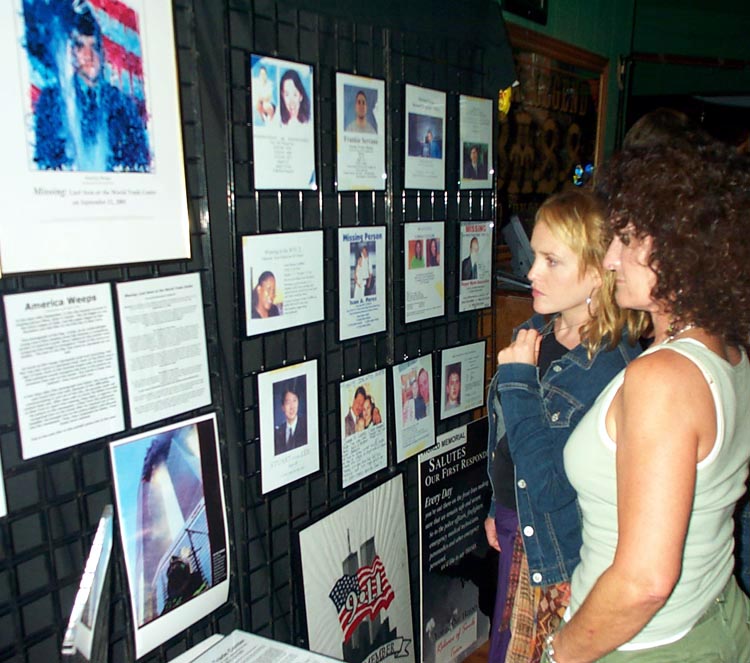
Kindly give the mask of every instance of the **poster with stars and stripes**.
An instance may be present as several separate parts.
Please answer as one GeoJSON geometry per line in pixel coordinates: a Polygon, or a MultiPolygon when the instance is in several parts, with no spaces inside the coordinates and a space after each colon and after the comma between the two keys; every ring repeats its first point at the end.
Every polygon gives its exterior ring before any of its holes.
{"type": "Polygon", "coordinates": [[[414,663],[413,633],[402,475],[400,474],[300,531],[300,544],[309,650],[351,663],[387,662],[414,663]]]}
{"type": "Polygon", "coordinates": [[[5,65],[0,72],[0,85],[6,96],[0,110],[0,138],[5,156],[0,162],[0,191],[7,193],[5,214],[0,219],[0,268],[7,273],[54,270],[188,258],[190,254],[188,213],[172,9],[170,0],[10,0],[0,5],[0,54],[5,65]]]}

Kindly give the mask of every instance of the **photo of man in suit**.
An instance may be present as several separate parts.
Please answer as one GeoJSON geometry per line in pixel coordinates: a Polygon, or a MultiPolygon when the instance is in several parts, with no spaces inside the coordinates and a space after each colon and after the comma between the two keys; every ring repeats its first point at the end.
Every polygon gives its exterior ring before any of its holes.
{"type": "Polygon", "coordinates": [[[303,446],[307,444],[307,430],[305,416],[299,416],[300,394],[294,380],[288,380],[281,391],[280,402],[281,409],[284,415],[284,421],[274,429],[274,454],[278,455],[303,446]]]}
{"type": "Polygon", "coordinates": [[[487,180],[487,165],[486,160],[482,159],[479,146],[475,144],[470,146],[467,153],[466,145],[464,148],[464,158],[463,175],[464,179],[477,180],[487,180]]]}
{"type": "Polygon", "coordinates": [[[470,241],[470,251],[468,256],[461,261],[461,281],[476,280],[478,277],[478,263],[479,243],[477,237],[472,237],[470,241]]]}

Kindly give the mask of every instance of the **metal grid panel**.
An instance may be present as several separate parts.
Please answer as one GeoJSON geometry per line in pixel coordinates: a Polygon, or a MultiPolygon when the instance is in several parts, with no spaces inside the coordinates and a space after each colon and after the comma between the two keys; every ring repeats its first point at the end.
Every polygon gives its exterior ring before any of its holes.
{"type": "MultiPolygon", "coordinates": [[[[243,530],[246,537],[247,569],[241,579],[248,612],[244,628],[268,637],[304,646],[306,639],[301,577],[295,546],[297,530],[353,498],[395,472],[406,468],[407,515],[413,600],[418,598],[418,527],[416,458],[397,465],[394,448],[389,450],[389,467],[343,491],[341,485],[339,382],[435,351],[435,377],[439,378],[438,350],[480,339],[479,325],[492,315],[490,310],[459,315],[457,297],[459,220],[496,218],[495,191],[458,191],[458,94],[490,96],[481,46],[435,39],[428,34],[400,32],[288,8],[271,0],[232,1],[228,10],[229,143],[232,148],[229,214],[235,249],[235,302],[239,302],[241,290],[239,247],[241,235],[312,229],[324,230],[325,322],[249,338],[239,337],[238,401],[241,405],[243,530]],[[251,52],[313,64],[315,72],[316,155],[319,191],[275,192],[253,190],[252,129],[249,108],[249,61],[251,52]],[[309,359],[318,359],[321,471],[265,495],[261,495],[259,420],[256,385],[258,373],[309,359]],[[387,94],[386,131],[388,186],[385,192],[337,192],[335,186],[335,71],[386,79],[387,94]],[[389,245],[388,270],[389,290],[387,332],[339,342],[337,320],[338,305],[336,252],[338,227],[386,225],[389,245]],[[405,82],[448,91],[447,130],[448,136],[446,192],[403,190],[403,111],[405,82]],[[446,315],[408,325],[404,323],[403,224],[423,220],[445,221],[446,315]]],[[[436,425],[437,434],[472,419],[469,414],[436,425]]],[[[389,440],[395,437],[393,422],[389,421],[389,440]]]]}
{"type": "MultiPolygon", "coordinates": [[[[93,536],[104,505],[114,501],[108,444],[114,437],[101,439],[26,461],[22,460],[10,370],[5,321],[0,326],[0,442],[9,515],[0,521],[0,661],[42,662],[59,660],[63,636],[93,536]]],[[[197,55],[195,47],[195,18],[191,0],[180,0],[174,4],[174,15],[189,212],[191,221],[192,259],[159,263],[13,276],[0,279],[0,291],[3,295],[84,284],[110,283],[190,272],[201,272],[211,383],[215,409],[221,407],[220,371],[207,210],[203,137],[197,88],[197,55]]],[[[109,661],[133,661],[132,627],[122,552],[116,540],[111,565],[110,617],[109,661]]],[[[231,579],[230,600],[224,607],[141,660],[164,661],[218,630],[226,632],[239,625],[239,612],[231,579]]],[[[135,431],[127,430],[115,437],[121,438],[135,431]]],[[[228,465],[222,449],[225,473],[228,465]]],[[[185,419],[190,413],[173,419],[185,419]]]]}

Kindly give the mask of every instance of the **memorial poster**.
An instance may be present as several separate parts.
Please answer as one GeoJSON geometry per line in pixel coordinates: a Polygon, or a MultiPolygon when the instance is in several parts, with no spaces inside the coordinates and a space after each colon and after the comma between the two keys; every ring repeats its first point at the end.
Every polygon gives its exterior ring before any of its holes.
{"type": "Polygon", "coordinates": [[[317,359],[258,374],[258,399],[260,414],[261,474],[262,493],[264,494],[317,471],[320,466],[319,442],[317,359]]]}
{"type": "Polygon", "coordinates": [[[135,656],[139,658],[221,606],[228,598],[230,563],[226,510],[215,413],[136,435],[110,444],[121,544],[124,553],[129,595],[135,633],[135,656]]]}
{"type": "Polygon", "coordinates": [[[440,420],[484,406],[485,382],[485,355],[486,341],[482,341],[447,349],[441,351],[441,382],[442,388],[440,394],[441,411],[440,420]]]}
{"type": "Polygon", "coordinates": [[[250,111],[248,115],[252,120],[254,189],[317,189],[315,162],[314,73],[311,65],[255,54],[250,55],[250,111]]]}
{"type": "Polygon", "coordinates": [[[350,663],[366,663],[374,661],[381,663],[415,663],[403,486],[403,475],[399,474],[299,532],[308,639],[310,650],[350,663]]]}
{"type": "Polygon", "coordinates": [[[432,354],[425,355],[392,367],[394,402],[394,418],[396,434],[397,463],[402,461],[424,450],[435,443],[433,383],[432,354]]]}
{"type": "Polygon", "coordinates": [[[491,189],[493,185],[494,163],[492,130],[493,126],[492,119],[493,103],[492,99],[484,99],[460,94],[459,105],[459,136],[461,173],[459,183],[461,189],[491,189]]]}
{"type": "Polygon", "coordinates": [[[385,331],[386,327],[387,268],[386,260],[387,256],[386,249],[387,243],[385,226],[358,226],[338,229],[339,302],[339,341],[385,331]]]}
{"type": "Polygon", "coordinates": [[[487,513],[490,491],[487,473],[487,442],[488,426],[486,417],[440,436],[436,445],[419,456],[420,580],[420,614],[422,663],[459,663],[489,638],[490,616],[482,611],[481,606],[494,605],[494,596],[485,596],[483,592],[494,593],[494,583],[489,582],[498,559],[489,553],[483,523],[487,513]]]}
{"type": "Polygon", "coordinates": [[[251,336],[319,321],[324,318],[323,267],[323,231],[308,231],[306,232],[278,233],[242,236],[246,334],[251,336]]]}
{"type": "Polygon", "coordinates": [[[445,305],[444,268],[442,256],[444,249],[444,222],[413,222],[404,225],[405,320],[408,323],[444,315],[445,305]]]}
{"type": "Polygon", "coordinates": [[[0,54],[5,65],[0,71],[0,86],[6,95],[0,110],[0,127],[4,156],[0,164],[0,189],[5,205],[0,221],[0,267],[5,273],[63,269],[187,258],[191,253],[172,11],[170,0],[98,0],[94,2],[52,2],[9,0],[0,7],[0,54]]]}
{"type": "Polygon", "coordinates": [[[385,121],[386,113],[385,82],[381,80],[337,72],[336,77],[337,143],[337,187],[338,191],[359,190],[386,190],[385,146],[385,121]]]}
{"type": "Polygon", "coordinates": [[[387,466],[388,449],[387,436],[386,370],[382,369],[341,383],[340,388],[341,445],[342,488],[345,488],[387,466]]]}
{"type": "Polygon", "coordinates": [[[405,158],[404,189],[424,189],[441,190],[445,189],[446,108],[446,93],[439,91],[407,84],[405,88],[405,139],[404,143],[405,158]]]}
{"type": "Polygon", "coordinates": [[[460,247],[458,271],[460,276],[459,289],[459,312],[464,312],[491,307],[493,238],[493,229],[494,223],[490,221],[465,221],[460,223],[459,249],[460,247]]]}

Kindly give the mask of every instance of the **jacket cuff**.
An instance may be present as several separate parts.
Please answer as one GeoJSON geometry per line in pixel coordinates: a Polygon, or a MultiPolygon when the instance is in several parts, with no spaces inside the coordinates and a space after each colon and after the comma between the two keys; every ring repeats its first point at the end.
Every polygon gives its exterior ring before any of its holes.
{"type": "Polygon", "coordinates": [[[498,376],[498,387],[501,388],[506,383],[512,382],[530,384],[538,384],[537,373],[537,366],[524,363],[508,363],[499,365],[497,370],[498,376]]]}

